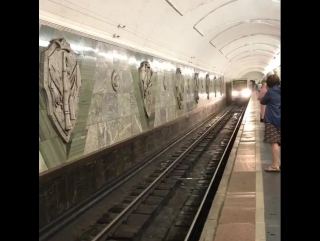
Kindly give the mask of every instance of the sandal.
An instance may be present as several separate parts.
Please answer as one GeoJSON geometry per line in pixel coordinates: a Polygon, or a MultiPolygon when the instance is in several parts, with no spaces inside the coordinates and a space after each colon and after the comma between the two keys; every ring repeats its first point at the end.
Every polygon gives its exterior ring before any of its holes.
{"type": "Polygon", "coordinates": [[[280,168],[274,167],[275,166],[270,166],[264,170],[267,172],[280,172],[280,168]]]}

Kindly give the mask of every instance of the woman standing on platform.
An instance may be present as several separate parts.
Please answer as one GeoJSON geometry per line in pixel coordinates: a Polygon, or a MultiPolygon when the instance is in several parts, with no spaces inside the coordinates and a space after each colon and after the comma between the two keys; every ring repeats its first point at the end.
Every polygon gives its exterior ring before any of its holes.
{"type": "MultiPolygon", "coordinates": [[[[262,98],[263,98],[267,91],[266,81],[264,79],[261,83],[262,85],[260,91],[260,93],[258,95],[258,99],[260,102],[262,98]]],[[[266,106],[261,104],[260,117],[260,122],[264,122],[263,121],[265,113],[265,110],[266,106]]]]}
{"type": "Polygon", "coordinates": [[[273,160],[273,165],[264,170],[270,172],[280,172],[280,157],[281,135],[281,89],[280,80],[277,75],[273,74],[273,75],[268,76],[266,81],[267,87],[267,91],[263,97],[260,102],[262,105],[266,105],[265,113],[264,117],[265,127],[265,133],[264,142],[271,144],[273,160]]]}

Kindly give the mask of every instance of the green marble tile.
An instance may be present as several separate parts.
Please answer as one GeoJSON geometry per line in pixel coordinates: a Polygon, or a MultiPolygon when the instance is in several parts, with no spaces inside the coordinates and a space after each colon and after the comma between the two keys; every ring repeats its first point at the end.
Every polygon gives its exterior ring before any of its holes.
{"type": "MultiPolygon", "coordinates": [[[[68,160],[73,160],[83,155],[87,132],[87,123],[89,114],[89,110],[91,105],[93,92],[94,80],[89,78],[87,79],[82,77],[82,85],[80,93],[79,106],[78,114],[76,122],[71,138],[69,145],[68,154],[68,160]]],[[[90,67],[90,71],[96,69],[90,67]]]]}
{"type": "Polygon", "coordinates": [[[39,46],[39,62],[40,64],[43,56],[43,51],[45,51],[46,47],[43,47],[39,46]]]}
{"type": "Polygon", "coordinates": [[[87,55],[82,55],[81,58],[81,60],[79,60],[79,64],[81,61],[81,68],[87,67],[94,68],[96,67],[96,57],[94,57],[87,55]]]}
{"type": "Polygon", "coordinates": [[[76,132],[72,134],[72,138],[70,151],[68,155],[68,161],[70,161],[80,157],[83,156],[84,152],[87,135],[88,130],[84,130],[82,131],[76,132]]]}
{"type": "Polygon", "coordinates": [[[96,68],[93,66],[89,66],[85,65],[82,63],[81,62],[80,68],[81,78],[84,79],[90,80],[94,80],[95,70],[96,68]]]}
{"type": "Polygon", "coordinates": [[[76,132],[86,130],[86,126],[88,118],[88,114],[90,106],[91,105],[81,105],[80,104],[75,126],[73,130],[73,132],[76,132]]]}
{"type": "Polygon", "coordinates": [[[39,86],[39,110],[46,110],[47,108],[47,99],[46,94],[44,89],[39,86]]]}
{"type": "Polygon", "coordinates": [[[131,70],[123,70],[122,73],[122,92],[125,93],[129,93],[133,92],[133,88],[132,86],[133,82],[132,77],[130,71],[131,70]]]}
{"type": "Polygon", "coordinates": [[[95,75],[93,91],[94,94],[99,93],[107,93],[108,91],[108,86],[107,82],[111,80],[111,75],[107,73],[109,72],[107,68],[96,68],[95,75]]]}
{"type": "Polygon", "coordinates": [[[91,104],[89,109],[87,125],[89,125],[97,123],[102,122],[102,115],[103,113],[102,108],[102,104],[104,97],[105,96],[101,93],[93,95],[91,104]]]}
{"type": "Polygon", "coordinates": [[[74,33],[69,32],[65,31],[61,31],[64,37],[69,42],[67,43],[81,46],[85,45],[84,44],[84,37],[76,34],[74,33]]]}
{"type": "Polygon", "coordinates": [[[140,121],[139,115],[132,115],[132,122],[131,126],[132,130],[132,135],[134,135],[138,134],[142,132],[142,129],[140,121]]]}
{"type": "Polygon", "coordinates": [[[118,94],[117,103],[118,101],[118,113],[119,117],[123,117],[132,115],[131,114],[130,109],[130,93],[125,93],[123,94],[118,94]]]}
{"type": "Polygon", "coordinates": [[[48,169],[55,167],[65,162],[66,160],[66,146],[64,142],[58,137],[52,139],[46,140],[39,143],[39,149],[42,155],[44,161],[48,169]]]}
{"type": "Polygon", "coordinates": [[[58,38],[62,36],[63,36],[59,30],[45,25],[43,25],[39,31],[39,40],[46,41],[52,41],[50,40],[58,38]]]}
{"type": "Polygon", "coordinates": [[[79,104],[82,105],[90,105],[92,96],[93,90],[94,81],[92,80],[86,79],[82,79],[82,84],[79,97],[79,104]]]}
{"type": "Polygon", "coordinates": [[[124,140],[130,138],[132,135],[132,117],[131,116],[127,117],[119,118],[117,121],[117,129],[118,135],[120,140],[124,140]]]}
{"type": "MultiPolygon", "coordinates": [[[[84,154],[87,154],[105,147],[111,144],[112,137],[110,133],[110,126],[105,122],[101,122],[103,123],[99,123],[87,126],[88,131],[85,145],[84,154]]],[[[117,127],[113,127],[111,128],[115,128],[117,127]]],[[[115,120],[112,121],[115,122],[115,120]]]]}
{"type": "Polygon", "coordinates": [[[46,110],[39,110],[39,135],[41,139],[41,140],[45,140],[53,138],[58,137],[58,134],[54,128],[51,121],[50,120],[46,110]]]}

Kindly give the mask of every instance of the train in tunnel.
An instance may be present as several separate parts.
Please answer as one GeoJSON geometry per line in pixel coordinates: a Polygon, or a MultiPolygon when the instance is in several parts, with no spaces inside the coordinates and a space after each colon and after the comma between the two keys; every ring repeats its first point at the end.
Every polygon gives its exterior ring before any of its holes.
{"type": "Polygon", "coordinates": [[[252,92],[250,87],[249,86],[249,80],[246,78],[242,78],[244,79],[235,79],[231,81],[231,85],[232,93],[231,91],[232,102],[236,103],[237,104],[242,104],[246,102],[251,96],[252,92]]]}

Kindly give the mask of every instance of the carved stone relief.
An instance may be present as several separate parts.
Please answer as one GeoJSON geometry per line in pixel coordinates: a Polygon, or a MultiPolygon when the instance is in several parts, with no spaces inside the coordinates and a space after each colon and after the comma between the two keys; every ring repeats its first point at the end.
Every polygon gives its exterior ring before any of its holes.
{"type": "Polygon", "coordinates": [[[114,70],[111,77],[111,83],[114,90],[115,91],[117,92],[120,86],[120,77],[117,71],[115,70],[114,70]]]}
{"type": "Polygon", "coordinates": [[[151,115],[152,95],[151,87],[153,86],[152,79],[153,72],[148,61],[142,61],[139,68],[139,76],[140,80],[142,83],[143,98],[144,102],[144,107],[147,117],[150,117],[151,115]]]}
{"type": "Polygon", "coordinates": [[[47,98],[47,109],[49,117],[58,131],[60,135],[65,142],[68,142],[75,124],[78,111],[79,95],[81,87],[81,75],[76,54],[72,50],[69,43],[63,38],[51,40],[49,45],[43,53],[42,64],[42,73],[41,84],[45,91],[47,98]]]}
{"type": "Polygon", "coordinates": [[[167,81],[166,77],[163,77],[163,84],[164,90],[167,90],[167,81]]]}
{"type": "Polygon", "coordinates": [[[178,105],[181,110],[182,108],[182,104],[184,93],[184,79],[180,68],[177,68],[176,73],[176,87],[177,95],[178,105]]]}
{"type": "Polygon", "coordinates": [[[209,96],[210,90],[209,89],[210,85],[210,81],[209,74],[207,74],[205,79],[206,83],[205,87],[206,86],[207,99],[209,100],[209,96]]]}
{"type": "Polygon", "coordinates": [[[196,72],[194,77],[195,83],[195,100],[197,104],[199,101],[199,74],[197,73],[196,72]]]}

